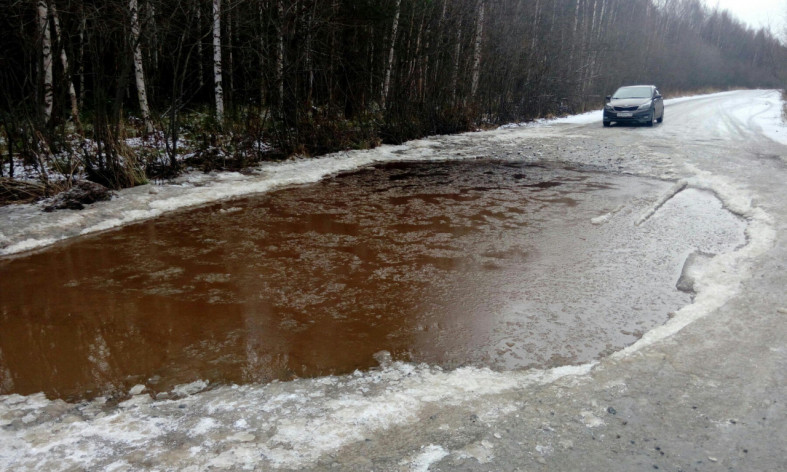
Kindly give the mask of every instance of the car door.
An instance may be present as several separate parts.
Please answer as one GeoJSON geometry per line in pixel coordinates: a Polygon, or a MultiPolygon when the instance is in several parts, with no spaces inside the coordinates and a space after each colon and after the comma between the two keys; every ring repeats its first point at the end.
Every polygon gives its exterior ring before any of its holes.
{"type": "Polygon", "coordinates": [[[658,117],[663,117],[664,107],[662,95],[658,89],[654,89],[654,103],[656,115],[658,117]]]}

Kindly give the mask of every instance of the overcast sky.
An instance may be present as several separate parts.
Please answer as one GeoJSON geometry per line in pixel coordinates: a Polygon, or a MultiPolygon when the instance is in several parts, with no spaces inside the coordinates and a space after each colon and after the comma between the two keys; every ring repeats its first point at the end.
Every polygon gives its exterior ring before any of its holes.
{"type": "Polygon", "coordinates": [[[778,34],[782,34],[787,15],[787,0],[704,0],[708,5],[712,7],[719,5],[721,9],[725,9],[753,28],[758,28],[762,26],[770,27],[778,34]]]}

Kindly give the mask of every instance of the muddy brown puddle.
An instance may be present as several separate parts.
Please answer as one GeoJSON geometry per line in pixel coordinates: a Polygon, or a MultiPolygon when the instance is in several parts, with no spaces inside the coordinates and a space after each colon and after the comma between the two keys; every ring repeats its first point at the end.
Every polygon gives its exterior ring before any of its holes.
{"type": "Polygon", "coordinates": [[[49,396],[72,400],[103,395],[122,395],[137,383],[163,393],[176,385],[203,379],[215,384],[260,382],[345,373],[376,367],[375,353],[388,350],[395,360],[430,363],[450,368],[466,365],[511,369],[581,363],[626,346],[691,299],[674,287],[684,260],[694,249],[712,253],[730,250],[743,243],[743,222],[726,212],[713,196],[695,191],[682,192],[639,228],[633,224],[671,185],[667,182],[489,160],[465,162],[388,164],[330,178],[316,184],[280,190],[251,198],[224,202],[56,245],[46,251],[0,260],[0,394],[45,392],[49,396]]]}

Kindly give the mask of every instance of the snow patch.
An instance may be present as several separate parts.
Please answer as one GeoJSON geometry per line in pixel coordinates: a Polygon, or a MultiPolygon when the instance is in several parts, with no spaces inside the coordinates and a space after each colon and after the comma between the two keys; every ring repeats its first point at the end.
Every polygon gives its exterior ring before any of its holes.
{"type": "Polygon", "coordinates": [[[650,209],[638,219],[635,225],[639,226],[649,219],[668,201],[686,188],[688,184],[685,180],[680,180],[656,202],[652,205],[650,209]]]}
{"type": "MultiPolygon", "coordinates": [[[[57,464],[48,464],[51,470],[100,469],[120,461],[129,450],[144,450],[146,463],[155,463],[163,469],[197,467],[209,460],[216,467],[300,468],[314,464],[317,460],[346,446],[392,428],[419,424],[421,412],[435,405],[474,403],[489,396],[587,373],[593,365],[579,366],[541,371],[498,373],[488,369],[464,368],[449,372],[425,365],[414,365],[395,362],[383,369],[360,374],[263,385],[224,386],[175,400],[154,400],[106,413],[101,400],[70,406],[62,401],[49,401],[42,395],[0,397],[0,418],[10,419],[10,425],[0,430],[0,463],[19,470],[33,470],[46,458],[57,457],[57,464]],[[35,420],[23,427],[21,419],[30,413],[35,420]],[[76,413],[81,421],[69,422],[64,419],[76,413]]],[[[449,454],[436,446],[426,448],[409,461],[413,467],[427,467],[449,454]]],[[[491,457],[492,444],[485,441],[477,450],[467,453],[483,462],[491,457]]],[[[192,387],[181,387],[180,392],[191,392],[208,385],[196,382],[192,387]]]]}
{"type": "Polygon", "coordinates": [[[415,458],[401,461],[399,465],[407,466],[407,470],[414,472],[427,472],[432,464],[436,463],[450,454],[441,446],[431,444],[422,448],[422,450],[415,458]]]}

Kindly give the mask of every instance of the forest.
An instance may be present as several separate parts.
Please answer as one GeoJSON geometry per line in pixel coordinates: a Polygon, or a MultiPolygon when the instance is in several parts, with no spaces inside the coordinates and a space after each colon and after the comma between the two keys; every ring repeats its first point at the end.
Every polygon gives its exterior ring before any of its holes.
{"type": "Polygon", "coordinates": [[[185,169],[242,169],[260,161],[396,143],[427,135],[452,133],[601,108],[605,97],[622,84],[654,83],[667,95],[736,88],[784,88],[787,81],[787,48],[768,29],[752,30],[725,12],[709,8],[697,0],[5,0],[0,21],[0,153],[0,201],[28,200],[66,189],[82,176],[115,190],[177,175],[185,169]]]}

